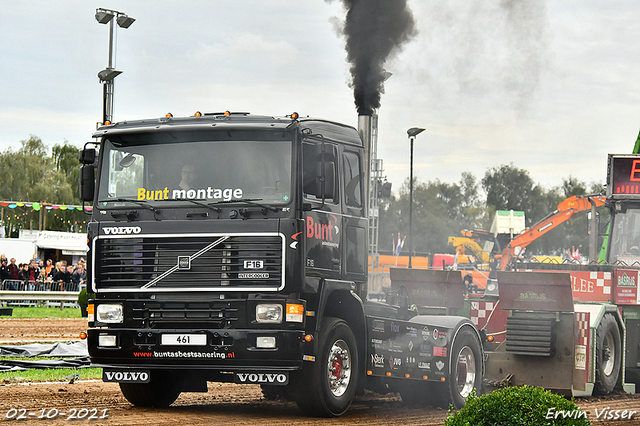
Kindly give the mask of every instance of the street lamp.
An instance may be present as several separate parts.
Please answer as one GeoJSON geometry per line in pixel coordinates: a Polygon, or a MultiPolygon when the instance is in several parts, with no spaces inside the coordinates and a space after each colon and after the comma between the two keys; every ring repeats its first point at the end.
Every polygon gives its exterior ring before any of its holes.
{"type": "Polygon", "coordinates": [[[413,150],[415,137],[426,129],[414,127],[409,129],[408,128],[407,133],[410,140],[410,200],[409,223],[409,253],[408,268],[412,269],[412,252],[413,248],[412,243],[412,221],[413,199],[413,150]]]}
{"type": "Polygon", "coordinates": [[[119,27],[126,29],[136,20],[121,12],[102,8],[97,8],[95,16],[98,23],[105,24],[110,23],[109,36],[109,55],[107,68],[98,73],[98,77],[103,86],[103,123],[111,122],[113,118],[113,105],[114,83],[114,78],[123,72],[113,69],[113,49],[115,26],[114,24],[116,21],[119,27]]]}

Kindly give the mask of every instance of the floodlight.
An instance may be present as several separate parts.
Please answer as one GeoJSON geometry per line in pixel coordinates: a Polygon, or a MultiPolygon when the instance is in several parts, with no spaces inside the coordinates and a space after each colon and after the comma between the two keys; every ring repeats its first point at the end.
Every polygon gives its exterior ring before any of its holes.
{"type": "Polygon", "coordinates": [[[106,68],[98,73],[98,76],[101,81],[111,81],[117,76],[122,73],[122,71],[118,71],[112,68],[106,68]]]}
{"type": "Polygon", "coordinates": [[[114,14],[108,11],[97,9],[95,17],[98,22],[102,24],[106,24],[109,23],[114,16],[114,14]]]}
{"type": "Polygon", "coordinates": [[[117,18],[117,24],[122,28],[128,28],[135,20],[135,19],[126,15],[119,15],[117,18]]]}

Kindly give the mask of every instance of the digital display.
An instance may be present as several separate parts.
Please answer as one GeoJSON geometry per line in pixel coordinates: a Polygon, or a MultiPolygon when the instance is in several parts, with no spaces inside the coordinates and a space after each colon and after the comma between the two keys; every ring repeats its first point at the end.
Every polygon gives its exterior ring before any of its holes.
{"type": "Polygon", "coordinates": [[[610,165],[611,167],[611,194],[636,194],[640,195],[640,156],[626,156],[624,157],[612,157],[610,165]]]}

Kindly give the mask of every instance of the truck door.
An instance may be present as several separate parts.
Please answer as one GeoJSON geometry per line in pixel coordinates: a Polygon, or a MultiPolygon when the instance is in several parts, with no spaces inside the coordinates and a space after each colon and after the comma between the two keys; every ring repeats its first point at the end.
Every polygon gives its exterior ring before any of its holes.
{"type": "Polygon", "coordinates": [[[342,221],[340,205],[337,145],[322,141],[320,142],[303,142],[303,182],[304,202],[310,204],[312,209],[305,214],[306,256],[306,268],[316,270],[325,276],[340,277],[342,265],[341,256],[342,221]]]}
{"type": "Polygon", "coordinates": [[[360,281],[365,280],[368,264],[367,253],[368,249],[367,242],[367,221],[364,214],[364,202],[365,198],[363,181],[364,177],[360,152],[345,149],[342,156],[343,172],[342,186],[345,239],[344,255],[345,263],[345,278],[360,281]]]}

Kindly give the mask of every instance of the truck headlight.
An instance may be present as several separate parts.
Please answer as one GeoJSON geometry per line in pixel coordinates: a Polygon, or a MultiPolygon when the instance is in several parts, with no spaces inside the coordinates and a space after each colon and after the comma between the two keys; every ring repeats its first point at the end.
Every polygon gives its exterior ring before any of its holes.
{"type": "Polygon", "coordinates": [[[123,308],[121,304],[99,304],[96,308],[95,317],[96,315],[96,321],[102,323],[123,323],[123,308]]]}
{"type": "Polygon", "coordinates": [[[260,323],[281,323],[283,319],[283,308],[281,304],[258,304],[256,307],[256,321],[260,323]]]}

